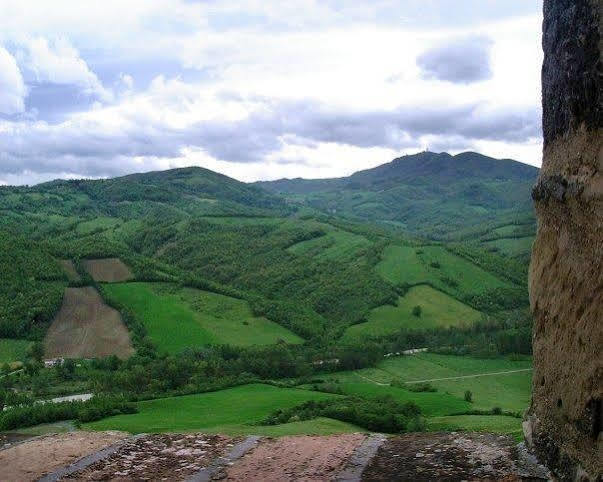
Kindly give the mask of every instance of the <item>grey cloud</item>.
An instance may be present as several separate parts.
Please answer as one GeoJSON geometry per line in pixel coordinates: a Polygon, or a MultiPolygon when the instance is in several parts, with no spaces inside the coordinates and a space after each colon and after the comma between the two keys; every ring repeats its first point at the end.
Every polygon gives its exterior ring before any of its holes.
{"type": "Polygon", "coordinates": [[[455,144],[470,144],[476,140],[492,140],[521,142],[540,136],[540,117],[538,109],[498,111],[489,112],[477,104],[456,107],[426,108],[401,107],[391,111],[343,111],[310,101],[304,102],[268,103],[263,109],[240,121],[203,121],[183,129],[175,129],[143,118],[129,119],[132,127],[118,130],[90,120],[84,115],[59,124],[22,122],[6,123],[0,130],[0,173],[16,175],[27,170],[35,172],[67,172],[96,177],[117,175],[156,167],[159,158],[178,158],[184,148],[201,149],[217,159],[234,162],[262,162],[268,155],[280,150],[284,144],[312,145],[323,141],[360,147],[386,147],[394,149],[416,146],[422,136],[456,140],[455,144]]]}
{"type": "Polygon", "coordinates": [[[490,64],[490,51],[492,42],[486,37],[471,37],[463,39],[455,40],[430,49],[419,56],[416,61],[417,65],[422,71],[422,78],[431,79],[467,84],[487,80],[493,76],[490,64]]]}

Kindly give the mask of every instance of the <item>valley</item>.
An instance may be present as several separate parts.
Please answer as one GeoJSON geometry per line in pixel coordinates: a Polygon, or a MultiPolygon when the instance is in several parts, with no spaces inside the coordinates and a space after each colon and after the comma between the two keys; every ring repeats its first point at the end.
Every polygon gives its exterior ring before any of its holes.
{"type": "MultiPolygon", "coordinates": [[[[509,214],[501,197],[501,211],[493,209],[490,194],[516,183],[515,195],[532,180],[532,171],[517,167],[512,161],[496,161],[496,180],[473,178],[472,219],[443,234],[435,211],[425,211],[422,230],[415,229],[411,218],[380,217],[367,210],[387,192],[407,191],[416,178],[392,179],[390,170],[404,161],[399,159],[390,165],[353,176],[345,188],[340,181],[275,183],[288,194],[265,185],[247,185],[204,169],[188,168],[101,180],[56,181],[31,187],[0,187],[0,263],[7,280],[0,288],[0,361],[3,365],[2,398],[6,406],[20,405],[0,414],[0,429],[34,433],[55,422],[58,430],[119,430],[132,433],[201,431],[212,434],[276,436],[381,431],[492,431],[521,439],[521,414],[529,405],[531,378],[531,318],[528,312],[526,265],[534,223],[528,209],[509,214]],[[89,401],[38,405],[35,400],[88,392],[97,395],[89,401]],[[341,189],[341,198],[323,197],[304,187],[341,189]],[[374,175],[371,191],[346,194],[374,175]],[[429,351],[411,355],[395,355],[418,347],[429,351]],[[476,208],[483,196],[483,209],[476,208]]],[[[457,174],[487,161],[475,156],[454,157],[459,166],[442,184],[441,199],[455,192],[467,202],[467,185],[457,174]]],[[[424,191],[408,213],[426,203],[424,191]]],[[[441,178],[439,159],[432,168],[441,178]]]]}

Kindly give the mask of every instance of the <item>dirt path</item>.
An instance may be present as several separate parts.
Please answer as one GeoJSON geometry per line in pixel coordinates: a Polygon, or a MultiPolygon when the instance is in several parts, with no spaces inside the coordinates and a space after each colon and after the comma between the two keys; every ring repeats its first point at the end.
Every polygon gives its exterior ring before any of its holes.
{"type": "Polygon", "coordinates": [[[487,376],[502,375],[517,373],[522,372],[532,371],[532,368],[528,368],[526,369],[522,369],[506,371],[496,372],[484,373],[469,375],[451,377],[439,378],[420,380],[407,381],[404,383],[420,383],[441,381],[450,380],[463,379],[481,377],[487,376]]]}
{"type": "Polygon", "coordinates": [[[309,482],[316,481],[333,480],[344,468],[349,458],[366,439],[366,434],[345,434],[325,437],[311,436],[283,437],[279,439],[272,439],[264,442],[227,470],[227,480],[234,481],[260,481],[271,482],[301,480],[309,482]]]}
{"type": "MultiPolygon", "coordinates": [[[[433,382],[442,381],[463,379],[481,377],[488,376],[503,375],[524,372],[531,371],[533,368],[529,368],[525,369],[521,369],[506,371],[475,374],[451,377],[437,378],[418,380],[406,381],[403,383],[410,384],[433,382]]],[[[378,382],[367,377],[357,372],[356,375],[370,382],[380,386],[389,386],[389,383],[384,383],[378,382]]]]}
{"type": "Polygon", "coordinates": [[[51,435],[34,439],[4,450],[0,451],[1,480],[25,482],[37,480],[48,473],[72,463],[80,458],[88,455],[112,444],[126,437],[126,433],[116,432],[74,432],[57,435],[51,435]]]}

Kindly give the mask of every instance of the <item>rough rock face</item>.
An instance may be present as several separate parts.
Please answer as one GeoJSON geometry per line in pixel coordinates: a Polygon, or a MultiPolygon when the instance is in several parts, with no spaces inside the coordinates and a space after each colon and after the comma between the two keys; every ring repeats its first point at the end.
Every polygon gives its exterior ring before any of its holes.
{"type": "Polygon", "coordinates": [[[532,407],[524,425],[527,440],[555,472],[564,479],[596,479],[603,476],[603,266],[603,154],[601,66],[603,0],[545,0],[543,47],[546,54],[542,71],[543,101],[544,159],[540,177],[533,191],[538,220],[538,233],[534,244],[530,272],[530,296],[534,320],[534,370],[532,407]]]}

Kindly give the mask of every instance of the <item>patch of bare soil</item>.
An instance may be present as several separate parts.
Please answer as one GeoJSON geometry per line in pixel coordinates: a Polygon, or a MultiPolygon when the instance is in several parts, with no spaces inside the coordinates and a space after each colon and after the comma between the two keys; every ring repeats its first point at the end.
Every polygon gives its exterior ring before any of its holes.
{"type": "Polygon", "coordinates": [[[362,474],[362,480],[371,481],[409,480],[416,481],[502,480],[506,481],[541,480],[536,473],[530,473],[530,469],[520,465],[514,441],[508,437],[494,434],[462,433],[415,433],[391,438],[382,445],[362,474]]]}
{"type": "Polygon", "coordinates": [[[137,439],[128,441],[115,452],[105,459],[96,462],[84,469],[68,476],[63,479],[86,481],[95,480],[167,480],[171,481],[186,480],[229,450],[238,441],[229,437],[218,435],[190,434],[154,434],[144,436],[137,439]]]}
{"type": "Polygon", "coordinates": [[[8,448],[12,446],[23,442],[36,436],[35,435],[15,433],[11,432],[5,433],[0,433],[0,450],[8,448]]]}
{"type": "Polygon", "coordinates": [[[75,358],[89,358],[109,356],[114,354],[121,358],[128,358],[134,351],[131,342],[129,333],[121,318],[119,312],[105,304],[98,292],[91,286],[81,288],[66,288],[61,309],[53,321],[47,333],[45,340],[45,353],[48,358],[64,357],[75,358]]]}
{"type": "Polygon", "coordinates": [[[4,481],[16,481],[23,482],[37,480],[43,476],[61,467],[68,465],[81,458],[119,441],[127,435],[120,432],[71,432],[73,433],[58,434],[40,437],[7,449],[0,451],[0,479],[4,481]]]}
{"type": "Polygon", "coordinates": [[[315,481],[331,480],[341,472],[348,459],[367,437],[363,434],[344,434],[324,437],[310,436],[283,437],[278,439],[272,439],[262,443],[227,470],[227,480],[264,481],[290,481],[294,480],[315,481]]]}
{"type": "Polygon", "coordinates": [[[93,259],[83,260],[82,263],[87,272],[91,275],[94,280],[98,282],[122,282],[130,280],[134,278],[134,276],[130,269],[118,258],[107,258],[103,259],[93,259]]]}
{"type": "Polygon", "coordinates": [[[81,278],[75,267],[75,266],[72,260],[59,260],[59,263],[67,275],[70,281],[80,281],[81,278]]]}

